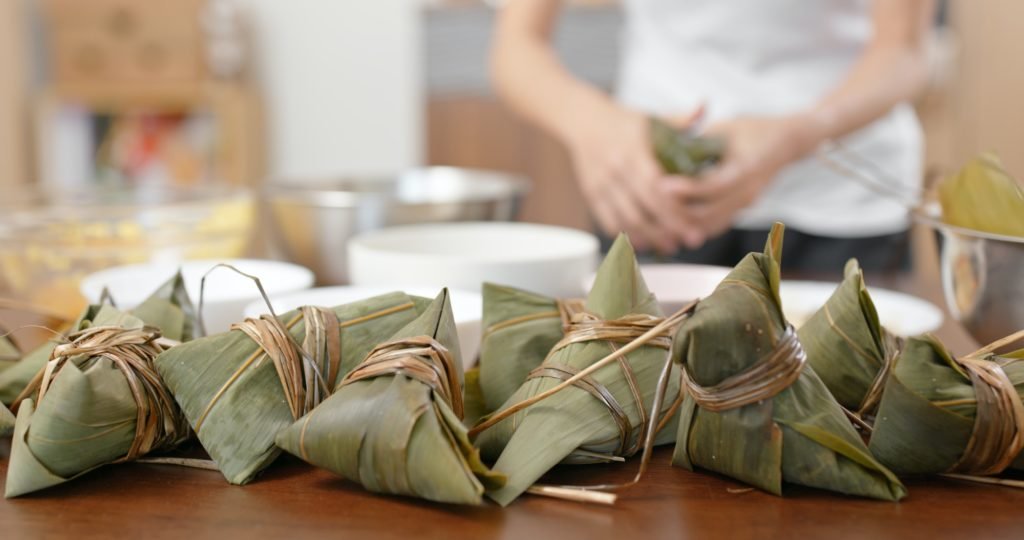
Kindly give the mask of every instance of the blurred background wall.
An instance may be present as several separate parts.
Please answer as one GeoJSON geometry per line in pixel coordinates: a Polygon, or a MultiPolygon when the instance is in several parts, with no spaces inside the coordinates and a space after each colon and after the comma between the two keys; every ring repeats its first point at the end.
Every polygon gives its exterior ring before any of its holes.
{"type": "MultiPolygon", "coordinates": [[[[75,121],[85,115],[105,114],[107,124],[121,110],[154,110],[186,115],[195,110],[199,119],[175,120],[202,149],[198,153],[220,163],[212,171],[240,183],[395,171],[425,162],[516,171],[532,178],[535,187],[523,206],[523,219],[581,227],[589,226],[564,152],[554,141],[521,122],[496,102],[487,85],[486,61],[493,11],[486,3],[467,0],[294,1],[248,0],[216,2],[221,18],[197,20],[195,30],[147,25],[148,10],[194,10],[206,4],[198,0],[159,4],[116,0],[5,0],[0,9],[0,183],[92,177],[91,154],[74,148],[98,149],[103,142],[80,143],[101,129],[75,121]],[[128,57],[99,60],[89,56],[104,47],[154,55],[168,66],[166,76],[134,73],[94,77],[68,75],[98,62],[127,62],[128,57]],[[213,52],[206,46],[236,39],[243,45],[238,67],[210,68],[210,56],[231,56],[229,44],[213,52]],[[191,74],[172,73],[184,53],[202,70],[191,74]],[[130,38],[133,32],[153,32],[157,45],[130,38]],[[68,30],[69,22],[94,25],[92,30],[68,30]],[[69,19],[79,12],[92,22],[69,19]]],[[[1016,150],[1024,130],[1024,110],[1017,101],[1024,92],[1024,57],[1016,23],[1024,14],[1024,3],[1013,0],[950,0],[935,41],[937,76],[930,93],[917,104],[928,133],[928,170],[941,174],[981,149],[1000,152],[1012,172],[1024,172],[1024,154],[1016,150]]],[[[619,13],[614,1],[571,2],[558,31],[558,47],[572,69],[601,86],[610,87],[615,75],[619,13]]]]}

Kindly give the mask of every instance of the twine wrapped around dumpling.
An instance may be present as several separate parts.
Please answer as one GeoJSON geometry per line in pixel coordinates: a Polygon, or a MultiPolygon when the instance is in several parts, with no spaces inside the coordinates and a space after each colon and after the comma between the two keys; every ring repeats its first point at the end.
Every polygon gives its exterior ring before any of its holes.
{"type": "Polygon", "coordinates": [[[904,487],[894,475],[872,457],[840,407],[806,361],[801,342],[783,316],[779,294],[783,225],[774,225],[763,254],[749,254],[679,328],[672,353],[684,369],[687,395],[682,407],[673,464],[692,469],[698,466],[727,475],[775,494],[781,494],[783,481],[851,494],[895,501],[907,495],[904,487]]]}
{"type": "Polygon", "coordinates": [[[287,451],[314,465],[333,471],[375,492],[418,497],[439,502],[480,505],[485,489],[496,489],[504,483],[504,477],[489,470],[482,462],[469,440],[461,420],[463,414],[462,365],[447,290],[434,300],[421,316],[376,347],[341,382],[336,392],[315,409],[279,435],[276,443],[287,451]]]}
{"type": "MultiPolygon", "coordinates": [[[[127,313],[139,319],[145,324],[159,329],[165,339],[181,342],[189,341],[199,334],[197,313],[187,293],[182,275],[178,272],[164,283],[139,305],[127,313]]],[[[0,373],[0,401],[6,404],[12,403],[30,381],[43,367],[49,359],[57,341],[50,340],[28,354],[20,361],[0,373]]],[[[61,334],[82,330],[90,326],[104,306],[108,307],[109,298],[103,298],[98,304],[87,306],[75,321],[66,327],[57,330],[61,334]]]]}
{"type": "Polygon", "coordinates": [[[563,338],[573,316],[583,310],[583,301],[576,299],[556,299],[510,287],[486,283],[483,287],[483,333],[480,350],[479,369],[479,386],[484,402],[484,413],[490,413],[499,408],[520,387],[531,371],[541,364],[553,346],[563,338]]]}
{"type": "Polygon", "coordinates": [[[948,473],[972,476],[996,475],[1009,468],[1024,469],[1024,349],[1007,353],[996,353],[1002,348],[1024,338],[1024,332],[1018,332],[962,358],[955,357],[933,336],[909,339],[886,383],[871,437],[869,448],[880,461],[899,474],[929,474],[948,473]]]}
{"type": "Polygon", "coordinates": [[[153,367],[153,359],[168,347],[157,329],[143,326],[140,320],[133,318],[122,319],[123,325],[105,325],[99,316],[96,325],[68,336],[69,342],[57,345],[45,367],[31,382],[17,403],[18,413],[6,483],[5,497],[14,497],[66,482],[103,465],[134,460],[149,453],[174,447],[187,439],[191,432],[184,417],[153,367]]]}
{"type": "Polygon", "coordinates": [[[899,353],[900,340],[881,326],[876,309],[865,285],[863,274],[855,258],[846,264],[844,280],[821,308],[798,331],[799,338],[805,350],[809,364],[839,403],[863,422],[873,418],[889,373],[899,353]]]}
{"type": "Polygon", "coordinates": [[[619,236],[603,262],[586,303],[586,310],[573,316],[569,330],[493,417],[486,419],[471,431],[485,456],[498,456],[494,469],[509,476],[506,486],[487,495],[504,506],[532,487],[543,474],[559,463],[596,463],[620,460],[638,453],[648,441],[660,443],[672,441],[680,398],[680,374],[677,368],[666,363],[672,329],[666,325],[654,296],[647,289],[626,236],[619,236]],[[666,389],[655,408],[659,377],[666,365],[671,373],[666,375],[666,389]],[[605,364],[617,350],[631,350],[605,364]],[[587,371],[600,364],[599,370],[587,371]]]}
{"type": "Polygon", "coordinates": [[[238,323],[228,332],[197,339],[173,348],[158,357],[155,364],[195,431],[200,442],[229,482],[241,485],[250,481],[281,453],[274,440],[278,433],[311,410],[331,393],[340,379],[377,344],[416,317],[427,301],[399,293],[392,293],[329,309],[306,307],[275,317],[268,315],[238,323]]]}

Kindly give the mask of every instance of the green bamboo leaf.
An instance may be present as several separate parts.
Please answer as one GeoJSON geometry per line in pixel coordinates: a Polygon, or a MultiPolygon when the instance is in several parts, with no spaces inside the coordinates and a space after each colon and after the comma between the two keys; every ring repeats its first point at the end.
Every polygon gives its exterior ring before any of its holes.
{"type": "MultiPolygon", "coordinates": [[[[180,272],[162,285],[136,308],[126,313],[116,312],[121,315],[130,314],[141,320],[147,325],[160,329],[163,337],[177,341],[187,341],[196,335],[197,321],[195,311],[185,289],[180,272]]],[[[57,344],[57,340],[50,340],[28,354],[19,362],[9,368],[0,372],[0,402],[11,404],[31,380],[43,367],[49,359],[51,352],[57,344]]],[[[72,332],[83,329],[95,323],[94,319],[102,309],[113,307],[108,305],[90,305],[79,316],[64,332],[72,332]]]]}
{"type": "MultiPolygon", "coordinates": [[[[156,361],[157,369],[184,412],[201,443],[229,482],[241,485],[250,481],[278,457],[280,450],[274,443],[275,435],[295,422],[286,400],[273,362],[259,350],[258,345],[239,329],[198,339],[174,347],[159,356],[156,361]]],[[[377,344],[415,318],[425,302],[402,293],[391,293],[331,309],[340,321],[341,364],[338,380],[346,374],[377,344]]],[[[305,324],[297,310],[280,315],[280,321],[291,325],[290,333],[300,343],[305,331],[305,324]]]]}
{"type": "MultiPolygon", "coordinates": [[[[849,494],[891,500],[901,499],[907,493],[897,478],[871,457],[862,441],[811,366],[805,365],[795,383],[769,399],[717,413],[688,402],[680,423],[673,463],[680,466],[706,468],[729,476],[779,495],[785,481],[849,494]]],[[[764,254],[749,254],[679,328],[674,347],[676,357],[697,384],[708,388],[746,370],[776,348],[787,329],[778,294],[783,227],[778,224],[771,230],[764,254]]]]}
{"type": "MultiPolygon", "coordinates": [[[[138,404],[123,372],[106,356],[79,355],[68,360],[52,379],[44,396],[36,402],[30,399],[22,403],[17,419],[5,490],[5,497],[14,497],[72,480],[97,468],[128,456],[136,436],[138,404]]],[[[143,321],[105,304],[100,308],[92,322],[97,326],[139,329],[143,327],[143,321]]]]}
{"type": "MultiPolygon", "coordinates": [[[[497,458],[494,469],[508,475],[508,482],[503,488],[488,492],[488,496],[500,504],[507,505],[532,485],[545,473],[559,463],[592,463],[604,461],[593,454],[612,456],[620,450],[620,431],[607,406],[586,391],[577,387],[571,387],[511,416],[482,432],[475,441],[485,457],[497,458]]],[[[648,290],[637,265],[634,252],[627,239],[620,235],[601,266],[592,289],[586,300],[586,310],[604,320],[616,319],[635,314],[662,316],[654,295],[648,290]]],[[[644,346],[629,354],[626,360],[632,368],[641,397],[640,409],[634,401],[627,379],[618,365],[609,365],[593,374],[592,379],[605,388],[625,412],[629,420],[628,442],[634,444],[640,432],[640,416],[649,414],[658,378],[666,360],[666,350],[651,346],[644,346]]],[[[602,340],[570,344],[554,352],[544,361],[544,365],[577,371],[588,367],[613,351],[613,345],[602,340]]],[[[540,377],[526,380],[501,408],[505,408],[552,388],[562,381],[553,378],[540,377]]],[[[677,371],[671,378],[662,414],[679,394],[677,371]]],[[[670,442],[678,419],[674,421],[656,442],[670,442]]]]}
{"type": "MultiPolygon", "coordinates": [[[[277,445],[314,465],[326,468],[362,485],[370,491],[418,497],[439,502],[462,504],[480,504],[485,489],[493,489],[503,484],[504,477],[489,470],[480,459],[479,453],[469,442],[464,425],[445,399],[427,384],[401,373],[392,373],[346,383],[323,403],[277,436],[277,445]]],[[[394,334],[388,341],[426,336],[437,341],[454,355],[454,368],[461,379],[461,361],[458,357],[458,342],[447,291],[443,291],[422,315],[394,334]]]]}
{"type": "MultiPolygon", "coordinates": [[[[898,474],[934,474],[946,472],[961,458],[971,436],[977,411],[977,397],[970,379],[943,344],[932,335],[907,340],[902,354],[886,384],[870,443],[871,452],[884,464],[898,474]]],[[[1020,358],[1021,350],[998,356],[1011,361],[1002,363],[1002,368],[1020,396],[1024,396],[1024,362],[1020,358]]],[[[1018,456],[1011,468],[1024,469],[1024,456],[1018,456]]]]}
{"type": "Polygon", "coordinates": [[[696,177],[706,170],[720,162],[725,152],[725,141],[717,137],[704,137],[678,131],[657,118],[650,118],[650,135],[655,157],[665,173],[669,174],[696,177]]]}
{"type": "Polygon", "coordinates": [[[862,272],[856,260],[851,258],[846,267],[845,278],[822,307],[799,329],[798,334],[806,352],[808,361],[832,394],[843,407],[855,412],[859,410],[875,379],[885,364],[887,356],[893,353],[894,341],[881,326],[874,304],[867,291],[862,272]]]}
{"type": "Polygon", "coordinates": [[[485,283],[483,287],[483,335],[481,343],[479,365],[480,388],[484,398],[485,412],[492,412],[505,403],[526,379],[528,374],[542,362],[551,348],[563,337],[563,326],[556,299],[505,286],[485,283]]]}

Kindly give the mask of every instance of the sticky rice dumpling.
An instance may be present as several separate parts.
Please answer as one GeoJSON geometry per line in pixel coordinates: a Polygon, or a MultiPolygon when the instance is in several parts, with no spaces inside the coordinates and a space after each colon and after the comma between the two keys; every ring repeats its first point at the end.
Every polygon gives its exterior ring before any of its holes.
{"type": "MultiPolygon", "coordinates": [[[[180,342],[188,341],[197,335],[198,327],[196,312],[185,288],[183,278],[179,272],[162,285],[141,304],[129,312],[147,325],[157,328],[164,339],[180,342]]],[[[0,401],[6,404],[12,403],[31,380],[45,365],[58,341],[50,340],[29,353],[20,361],[0,373],[0,401]]],[[[66,328],[58,330],[62,333],[78,331],[90,326],[101,306],[94,305],[86,307],[78,318],[66,328]]]]}
{"type": "Polygon", "coordinates": [[[1024,350],[997,354],[998,344],[958,359],[934,335],[908,339],[901,355],[888,378],[878,411],[869,447],[878,460],[900,475],[955,473],[980,476],[998,474],[1008,468],[1024,469],[1024,459],[1021,455],[1024,439],[1024,350]]]}
{"type": "Polygon", "coordinates": [[[283,314],[277,320],[268,315],[238,323],[228,332],[197,339],[173,348],[160,355],[154,364],[184,412],[201,443],[228,481],[234,484],[246,484],[279,456],[280,450],[273,442],[276,435],[329,395],[339,380],[377,344],[415,318],[426,302],[402,293],[392,293],[329,309],[309,306],[283,314]]]}
{"type": "MultiPolygon", "coordinates": [[[[493,468],[509,477],[504,487],[487,494],[499,504],[507,505],[529,488],[545,473],[559,463],[596,463],[633,455],[640,451],[645,437],[659,376],[665,365],[670,338],[667,331],[610,365],[600,368],[591,376],[482,430],[475,441],[486,457],[498,458],[493,468]]],[[[625,236],[619,236],[601,266],[582,312],[574,315],[569,331],[499,410],[503,410],[551,389],[656,326],[663,316],[655,298],[648,290],[637,265],[632,247],[625,236]]],[[[674,438],[675,412],[679,402],[679,373],[673,365],[665,398],[659,408],[658,443],[670,442],[674,438]]]]}
{"type": "Polygon", "coordinates": [[[697,177],[705,170],[717,164],[723,157],[725,150],[725,144],[723,139],[716,137],[699,136],[688,133],[681,133],[663,121],[656,118],[650,118],[650,135],[655,157],[666,174],[681,175],[692,177],[697,177]]]}
{"type": "Polygon", "coordinates": [[[312,464],[330,470],[377,492],[418,497],[439,502],[463,504],[480,504],[485,490],[501,487],[504,477],[489,470],[480,460],[479,453],[470,443],[461,419],[463,411],[462,366],[448,294],[445,289],[419,317],[374,348],[362,362],[342,380],[334,394],[277,437],[278,446],[312,464]]]}
{"type": "Polygon", "coordinates": [[[23,400],[16,404],[18,411],[5,488],[5,497],[14,497],[66,482],[103,465],[132,460],[152,452],[172,448],[189,437],[190,431],[183,416],[153,367],[153,360],[165,347],[159,330],[144,325],[140,319],[104,304],[92,320],[90,326],[68,336],[69,341],[55,346],[50,359],[28,386],[23,400]]]}
{"type": "Polygon", "coordinates": [[[889,370],[898,353],[899,340],[881,326],[876,309],[865,285],[863,273],[855,259],[851,259],[846,266],[844,280],[825,303],[798,331],[798,337],[805,350],[808,362],[838,402],[849,411],[864,417],[872,417],[880,399],[889,370]]]}
{"type": "Polygon", "coordinates": [[[781,496],[784,481],[848,494],[895,501],[907,495],[904,487],[894,475],[872,457],[840,407],[811,367],[806,364],[800,341],[782,313],[779,289],[783,226],[777,223],[772,229],[764,253],[753,253],[744,258],[677,331],[672,353],[684,369],[686,387],[673,463],[689,469],[706,468],[781,496]]]}

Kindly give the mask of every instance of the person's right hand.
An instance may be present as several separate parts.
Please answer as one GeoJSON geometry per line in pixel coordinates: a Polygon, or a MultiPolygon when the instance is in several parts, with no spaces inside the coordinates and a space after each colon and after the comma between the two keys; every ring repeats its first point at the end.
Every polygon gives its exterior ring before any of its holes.
{"type": "MultiPolygon", "coordinates": [[[[622,107],[609,100],[596,100],[573,116],[573,124],[564,138],[570,153],[581,190],[599,226],[609,237],[625,231],[637,250],[644,251],[652,248],[663,254],[673,254],[681,244],[693,245],[697,229],[687,221],[687,209],[676,197],[667,197],[659,184],[672,181],[662,171],[653,154],[650,138],[648,117],[642,113],[622,107]]],[[[699,110],[685,117],[665,119],[680,130],[698,119],[703,111],[699,110]]]]}

